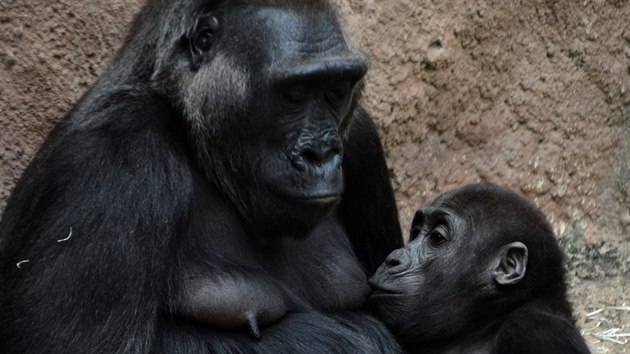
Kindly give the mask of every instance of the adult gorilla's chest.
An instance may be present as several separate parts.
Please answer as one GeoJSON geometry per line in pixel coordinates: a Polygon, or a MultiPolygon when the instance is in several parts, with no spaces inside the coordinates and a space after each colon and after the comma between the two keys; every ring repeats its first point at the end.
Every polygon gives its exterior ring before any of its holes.
{"type": "Polygon", "coordinates": [[[273,276],[289,286],[292,291],[316,309],[323,310],[348,309],[356,309],[364,303],[369,291],[366,275],[355,256],[354,252],[344,229],[337,221],[335,217],[329,217],[313,231],[309,237],[303,240],[285,240],[281,252],[284,257],[275,257],[275,251],[265,256],[273,276]]]}
{"type": "MultiPolygon", "coordinates": [[[[203,198],[198,199],[192,212],[199,215],[192,218],[185,233],[189,239],[178,252],[181,266],[184,274],[194,273],[203,278],[213,279],[224,274],[237,278],[255,279],[259,282],[269,282],[279,286],[315,310],[346,310],[357,309],[365,302],[369,289],[365,273],[356,257],[346,231],[334,213],[327,217],[304,239],[296,239],[280,237],[274,240],[261,242],[242,222],[240,215],[222,198],[207,198],[214,192],[207,190],[203,198]]],[[[263,294],[272,298],[275,294],[263,294]]]]}

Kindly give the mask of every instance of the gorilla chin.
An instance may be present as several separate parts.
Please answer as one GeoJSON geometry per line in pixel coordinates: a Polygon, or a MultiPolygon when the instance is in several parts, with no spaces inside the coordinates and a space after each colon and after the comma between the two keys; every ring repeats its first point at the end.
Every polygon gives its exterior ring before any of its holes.
{"type": "Polygon", "coordinates": [[[333,158],[333,162],[321,164],[308,164],[299,168],[285,169],[280,173],[271,169],[267,171],[267,181],[260,192],[266,194],[267,198],[254,197],[254,201],[266,200],[253,208],[260,214],[254,221],[254,225],[263,226],[263,229],[272,230],[264,232],[266,239],[269,234],[276,235],[272,238],[283,236],[300,239],[306,238],[315,227],[332,212],[339,202],[344,189],[343,175],[341,167],[341,156],[333,158]],[[272,228],[271,223],[276,224],[272,228]]]}
{"type": "MultiPolygon", "coordinates": [[[[257,231],[264,240],[271,240],[284,238],[299,239],[306,239],[318,225],[331,214],[340,201],[343,188],[343,183],[339,181],[337,189],[327,188],[314,188],[307,191],[296,191],[287,187],[281,191],[275,189],[266,191],[268,198],[264,204],[259,204],[253,209],[258,212],[254,215],[253,225],[257,226],[257,231]]],[[[257,201],[265,199],[258,196],[257,201]]]]}
{"type": "Polygon", "coordinates": [[[408,296],[403,292],[395,289],[389,288],[371,279],[370,279],[368,283],[372,289],[372,293],[370,294],[369,301],[377,301],[381,298],[399,297],[408,296]]]}

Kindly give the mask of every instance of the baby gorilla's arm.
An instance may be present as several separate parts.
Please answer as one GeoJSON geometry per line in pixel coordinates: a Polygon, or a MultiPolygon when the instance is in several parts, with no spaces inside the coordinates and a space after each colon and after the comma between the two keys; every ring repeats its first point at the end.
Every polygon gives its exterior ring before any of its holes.
{"type": "Polygon", "coordinates": [[[237,275],[222,275],[215,279],[201,277],[187,279],[183,282],[177,304],[176,313],[208,325],[229,330],[242,330],[247,328],[253,337],[260,338],[260,326],[265,326],[280,320],[289,310],[289,302],[285,291],[271,281],[263,278],[259,279],[237,275]]]}

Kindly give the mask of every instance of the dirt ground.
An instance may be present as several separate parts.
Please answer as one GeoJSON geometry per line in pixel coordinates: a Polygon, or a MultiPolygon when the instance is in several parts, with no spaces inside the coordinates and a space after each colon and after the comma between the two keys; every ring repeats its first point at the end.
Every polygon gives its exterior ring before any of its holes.
{"type": "MultiPolygon", "coordinates": [[[[368,53],[371,63],[364,102],[377,121],[384,143],[404,227],[408,228],[413,210],[445,190],[470,182],[487,181],[509,186],[535,201],[547,213],[566,252],[571,286],[571,299],[580,325],[594,353],[630,353],[630,56],[630,0],[542,0],[516,1],[492,0],[335,0],[347,25],[349,38],[368,53]]],[[[3,206],[13,186],[51,128],[96,79],[120,45],[126,29],[139,7],[139,1],[1,0],[0,5],[0,210],[3,206]]]]}

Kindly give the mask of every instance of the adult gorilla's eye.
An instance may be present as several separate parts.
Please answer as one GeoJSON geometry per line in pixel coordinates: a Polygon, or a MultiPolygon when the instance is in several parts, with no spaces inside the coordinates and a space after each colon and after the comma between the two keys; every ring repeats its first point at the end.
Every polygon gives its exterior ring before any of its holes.
{"type": "Polygon", "coordinates": [[[300,104],[306,101],[307,95],[306,88],[302,85],[292,85],[282,89],[282,95],[287,102],[295,105],[300,104]]]}
{"type": "Polygon", "coordinates": [[[429,244],[433,247],[437,247],[442,245],[448,241],[447,235],[448,233],[447,227],[443,225],[439,225],[429,232],[426,237],[429,244]]]}
{"type": "Polygon", "coordinates": [[[347,98],[349,95],[351,88],[351,83],[347,80],[340,80],[328,87],[326,94],[327,98],[333,103],[337,103],[347,98]]]}

